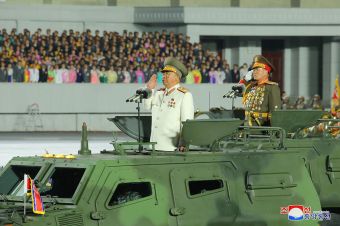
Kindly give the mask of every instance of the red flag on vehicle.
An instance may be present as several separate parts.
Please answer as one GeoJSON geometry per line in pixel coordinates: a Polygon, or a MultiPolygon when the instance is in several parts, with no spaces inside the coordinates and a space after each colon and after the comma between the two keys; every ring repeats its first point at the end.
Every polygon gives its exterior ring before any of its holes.
{"type": "Polygon", "coordinates": [[[42,199],[38,190],[34,183],[32,181],[31,185],[32,195],[32,201],[33,213],[38,214],[45,214],[45,212],[42,199]]]}
{"type": "Polygon", "coordinates": [[[24,194],[26,195],[30,195],[31,193],[31,181],[32,183],[30,176],[26,174],[24,174],[24,194]]]}

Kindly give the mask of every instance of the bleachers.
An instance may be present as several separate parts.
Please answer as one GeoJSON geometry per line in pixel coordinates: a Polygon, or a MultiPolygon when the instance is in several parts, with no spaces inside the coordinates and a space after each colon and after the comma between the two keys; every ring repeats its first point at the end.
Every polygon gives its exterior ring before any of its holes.
{"type": "Polygon", "coordinates": [[[1,61],[0,74],[0,82],[48,83],[144,83],[153,74],[158,74],[158,81],[161,82],[160,68],[162,68],[164,59],[170,56],[175,57],[185,63],[190,72],[184,81],[189,84],[200,83],[215,83],[220,84],[225,83],[238,82],[240,76],[239,67],[235,65],[235,71],[231,70],[227,60],[217,56],[208,49],[204,50],[201,43],[192,43],[189,36],[164,31],[158,32],[129,32],[125,30],[122,34],[112,31],[101,32],[88,30],[81,32],[71,30],[60,32],[48,29],[44,32],[40,29],[33,31],[25,29],[22,33],[18,33],[14,28],[10,32],[3,28],[0,32],[0,57],[1,61]]]}

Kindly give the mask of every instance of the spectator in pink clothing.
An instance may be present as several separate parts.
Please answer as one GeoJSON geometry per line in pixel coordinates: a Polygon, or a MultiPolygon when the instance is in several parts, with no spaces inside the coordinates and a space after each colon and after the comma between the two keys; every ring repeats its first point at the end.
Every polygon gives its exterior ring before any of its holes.
{"type": "Polygon", "coordinates": [[[62,83],[68,83],[69,81],[69,73],[68,69],[66,69],[65,65],[63,62],[61,70],[62,72],[61,71],[62,79],[62,83]]]}
{"type": "Polygon", "coordinates": [[[96,65],[93,65],[93,67],[91,71],[91,84],[97,84],[101,83],[99,81],[99,72],[96,67],[96,65]]]}
{"type": "Polygon", "coordinates": [[[71,65],[69,71],[69,83],[75,83],[77,78],[77,74],[75,69],[73,65],[71,65]]]}
{"type": "Polygon", "coordinates": [[[146,49],[150,48],[150,39],[148,38],[145,43],[144,46],[145,50],[146,49]]]}
{"type": "Polygon", "coordinates": [[[129,57],[130,64],[131,63],[135,62],[134,61],[134,56],[136,54],[134,54],[130,56],[129,57]]]}
{"type": "Polygon", "coordinates": [[[76,54],[75,50],[72,50],[72,52],[69,56],[68,58],[68,62],[70,63],[74,62],[79,61],[79,58],[76,54]]]}
{"type": "Polygon", "coordinates": [[[122,70],[124,78],[123,81],[123,83],[130,83],[131,81],[131,76],[129,72],[126,67],[123,67],[123,72],[122,70]]]}
{"type": "Polygon", "coordinates": [[[159,48],[163,51],[165,51],[166,44],[164,39],[162,38],[159,44],[159,48]]]}
{"type": "Polygon", "coordinates": [[[136,72],[135,71],[136,77],[136,83],[142,84],[140,83],[145,83],[145,76],[143,71],[142,71],[140,66],[138,66],[136,72]]]}
{"type": "Polygon", "coordinates": [[[42,60],[40,54],[39,56],[39,52],[37,49],[35,52],[35,61],[37,61],[40,65],[41,63],[42,60]]]}

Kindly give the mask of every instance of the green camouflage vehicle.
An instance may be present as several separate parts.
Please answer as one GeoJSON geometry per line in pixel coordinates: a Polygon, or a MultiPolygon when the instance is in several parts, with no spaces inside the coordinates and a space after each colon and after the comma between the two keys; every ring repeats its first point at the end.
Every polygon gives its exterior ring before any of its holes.
{"type": "Polygon", "coordinates": [[[284,150],[291,151],[297,150],[301,152],[301,156],[304,160],[315,187],[317,191],[321,202],[322,208],[331,209],[339,213],[340,201],[340,196],[339,192],[340,184],[340,154],[339,150],[340,146],[340,139],[335,139],[331,134],[331,128],[340,129],[330,125],[340,121],[337,119],[319,119],[326,113],[322,111],[305,110],[295,111],[288,111],[274,112],[273,119],[273,125],[283,128],[287,133],[289,138],[285,139],[284,144],[284,150]],[[316,132],[312,130],[319,125],[326,123],[328,126],[321,132],[316,132]]]}
{"type": "Polygon", "coordinates": [[[261,150],[273,150],[273,148],[285,153],[295,152],[299,152],[299,156],[303,160],[319,196],[321,203],[322,209],[330,209],[339,213],[340,201],[340,196],[339,192],[340,184],[340,153],[338,150],[340,146],[340,140],[333,137],[330,133],[329,129],[336,126],[330,126],[322,132],[317,133],[311,130],[322,123],[328,123],[334,121],[339,122],[340,120],[328,119],[320,119],[326,112],[311,110],[288,110],[286,111],[277,111],[273,113],[272,120],[272,127],[263,127],[243,128],[232,137],[228,137],[223,141],[219,141],[219,149],[229,153],[234,151],[235,148],[240,148],[240,152],[248,152],[250,147],[253,149],[259,146],[261,150]],[[246,134],[241,136],[241,139],[239,134],[246,134]]]}
{"type": "MultiPolygon", "coordinates": [[[[255,129],[243,128],[239,129],[243,121],[238,119],[210,119],[185,121],[182,132],[183,138],[189,148],[183,152],[159,152],[152,149],[136,151],[139,144],[135,142],[113,142],[114,150],[93,154],[88,150],[86,129],[83,125],[82,147],[77,156],[50,155],[31,157],[14,157],[3,169],[0,174],[0,225],[8,225],[95,226],[105,225],[126,226],[267,226],[290,225],[320,225],[318,219],[300,219],[313,211],[321,211],[322,206],[337,207],[339,203],[335,188],[338,186],[337,159],[334,153],[337,143],[328,138],[322,143],[286,138],[285,130],[279,127],[259,128],[267,133],[255,129]],[[29,174],[35,181],[43,198],[45,209],[45,215],[36,215],[31,212],[31,201],[24,203],[23,174],[29,174]],[[330,164],[325,167],[319,157],[325,155],[330,164]],[[328,155],[319,153],[328,151],[328,155]]],[[[130,136],[136,137],[136,118],[131,120],[124,118],[111,119],[130,136]]],[[[149,129],[142,128],[143,144],[150,148],[153,144],[147,142],[149,129]]]]}

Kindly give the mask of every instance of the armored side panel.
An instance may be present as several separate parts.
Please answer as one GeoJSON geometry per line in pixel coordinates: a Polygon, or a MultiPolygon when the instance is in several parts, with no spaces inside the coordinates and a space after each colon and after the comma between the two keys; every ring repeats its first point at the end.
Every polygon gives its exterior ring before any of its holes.
{"type": "Polygon", "coordinates": [[[288,221],[289,213],[280,212],[291,205],[299,204],[306,207],[310,207],[314,210],[321,210],[320,202],[316,191],[308,174],[307,170],[304,166],[304,161],[299,157],[299,153],[287,153],[272,151],[257,151],[255,152],[235,152],[231,154],[236,167],[237,167],[235,179],[236,187],[230,186],[230,190],[236,189],[237,199],[239,206],[238,218],[235,221],[235,225],[317,225],[317,222],[305,221],[300,221],[296,222],[288,221]],[[252,216],[248,215],[249,212],[255,213],[252,216]],[[279,211],[280,217],[276,218],[279,211]],[[244,183],[245,189],[241,189],[244,183]],[[259,216],[258,218],[253,216],[259,216]]]}
{"type": "Polygon", "coordinates": [[[306,165],[309,171],[310,175],[318,193],[323,208],[340,208],[340,196],[339,192],[340,184],[340,154],[339,150],[340,144],[340,140],[334,139],[326,139],[312,138],[314,139],[309,139],[287,140],[286,143],[287,150],[290,151],[298,150],[302,158],[306,161],[306,165]]]}
{"type": "Polygon", "coordinates": [[[186,144],[190,144],[199,146],[200,145],[209,145],[213,143],[223,137],[228,136],[234,133],[243,122],[238,119],[202,119],[200,120],[188,120],[185,122],[183,122],[182,135],[181,135],[186,144]]]}
{"type": "MultiPolygon", "coordinates": [[[[117,116],[113,118],[109,118],[108,120],[113,122],[121,131],[130,137],[134,139],[138,140],[138,117],[136,116],[117,116]]],[[[150,140],[151,130],[151,116],[141,116],[141,120],[140,127],[142,141],[147,142],[150,140]]]]}
{"type": "Polygon", "coordinates": [[[245,119],[245,113],[244,109],[235,109],[231,110],[215,108],[211,108],[209,112],[209,114],[210,118],[215,119],[222,119],[233,118],[237,118],[243,120],[245,119]]]}
{"type": "MultiPolygon", "coordinates": [[[[340,195],[338,191],[340,186],[339,174],[340,170],[340,156],[339,152],[340,146],[340,139],[335,139],[331,136],[324,137],[320,136],[321,137],[311,137],[296,139],[285,139],[285,145],[286,151],[291,152],[299,151],[300,157],[305,160],[311,178],[320,198],[321,204],[323,208],[340,208],[340,195]]],[[[279,111],[273,112],[272,125],[284,128],[289,132],[294,133],[301,129],[310,127],[317,124],[317,120],[326,112],[320,111],[308,110],[298,111],[296,110],[292,111],[288,110],[286,111],[279,111]]]]}
{"type": "Polygon", "coordinates": [[[315,124],[320,117],[325,113],[324,111],[312,110],[281,110],[277,111],[274,111],[272,114],[271,124],[275,127],[280,127],[284,129],[287,133],[292,133],[296,132],[300,129],[306,128],[311,126],[315,124]]]}

